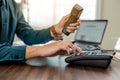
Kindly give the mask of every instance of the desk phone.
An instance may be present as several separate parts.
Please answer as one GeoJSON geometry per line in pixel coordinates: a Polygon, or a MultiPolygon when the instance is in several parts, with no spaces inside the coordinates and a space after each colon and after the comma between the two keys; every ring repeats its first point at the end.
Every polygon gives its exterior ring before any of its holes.
{"type": "Polygon", "coordinates": [[[112,57],[113,57],[114,54],[115,56],[115,52],[112,50],[94,50],[92,51],[84,51],[84,53],[82,54],[78,53],[75,55],[73,54],[69,56],[66,58],[65,59],[66,62],[73,65],[77,65],[88,66],[96,67],[107,68],[111,62],[112,57]]]}

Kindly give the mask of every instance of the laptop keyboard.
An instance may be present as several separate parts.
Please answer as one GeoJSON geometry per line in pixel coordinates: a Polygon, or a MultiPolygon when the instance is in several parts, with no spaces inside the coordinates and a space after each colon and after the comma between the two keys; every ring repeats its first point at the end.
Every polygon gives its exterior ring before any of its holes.
{"type": "Polygon", "coordinates": [[[92,45],[87,45],[81,44],[77,44],[77,46],[81,48],[83,51],[94,50],[98,49],[99,48],[92,45]]]}

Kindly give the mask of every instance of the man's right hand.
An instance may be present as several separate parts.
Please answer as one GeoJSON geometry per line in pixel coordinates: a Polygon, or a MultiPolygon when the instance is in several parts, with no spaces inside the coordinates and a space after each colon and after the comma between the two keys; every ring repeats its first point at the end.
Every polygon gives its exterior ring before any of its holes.
{"type": "Polygon", "coordinates": [[[26,57],[24,58],[28,59],[36,57],[48,57],[53,56],[60,55],[63,54],[61,55],[66,54],[70,54],[71,52],[71,48],[74,54],[76,54],[76,52],[83,53],[81,49],[73,44],[72,43],[70,40],[60,41],[62,40],[54,42],[53,43],[47,44],[43,46],[27,46],[26,51],[26,57]]]}

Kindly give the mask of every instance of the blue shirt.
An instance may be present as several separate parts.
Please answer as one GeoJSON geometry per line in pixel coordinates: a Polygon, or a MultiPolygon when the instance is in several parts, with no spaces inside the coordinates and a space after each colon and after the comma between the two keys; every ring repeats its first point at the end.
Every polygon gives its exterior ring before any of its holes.
{"type": "Polygon", "coordinates": [[[23,15],[18,6],[15,2],[14,0],[5,0],[5,4],[4,2],[1,6],[1,0],[0,1],[1,8],[0,6],[0,62],[5,61],[23,61],[25,60],[26,46],[12,46],[15,34],[23,41],[24,41],[25,44],[30,45],[42,43],[52,40],[53,38],[50,34],[50,28],[41,30],[36,30],[32,29],[30,25],[26,22],[23,15]]]}

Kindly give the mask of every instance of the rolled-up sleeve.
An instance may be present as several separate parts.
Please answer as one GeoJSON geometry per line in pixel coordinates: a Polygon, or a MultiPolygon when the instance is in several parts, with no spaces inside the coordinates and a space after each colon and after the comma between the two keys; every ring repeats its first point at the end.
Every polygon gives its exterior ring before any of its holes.
{"type": "Polygon", "coordinates": [[[2,43],[4,44],[0,44],[0,62],[5,61],[24,61],[25,59],[26,46],[11,46],[7,43],[2,43]]]}
{"type": "Polygon", "coordinates": [[[18,12],[17,10],[17,26],[16,30],[17,36],[27,44],[30,45],[42,43],[44,43],[48,41],[53,40],[53,38],[50,33],[50,28],[46,29],[39,30],[35,30],[32,28],[31,27],[25,20],[23,15],[21,11],[20,12],[19,8],[17,8],[18,12]]]}

